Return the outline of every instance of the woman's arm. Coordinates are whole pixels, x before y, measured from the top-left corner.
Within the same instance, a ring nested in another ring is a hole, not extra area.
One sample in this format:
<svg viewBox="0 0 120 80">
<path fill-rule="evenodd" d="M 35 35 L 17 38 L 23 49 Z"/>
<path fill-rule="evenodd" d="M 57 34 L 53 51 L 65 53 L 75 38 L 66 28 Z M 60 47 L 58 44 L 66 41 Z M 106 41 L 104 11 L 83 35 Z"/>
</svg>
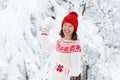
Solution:
<svg viewBox="0 0 120 80">
<path fill-rule="evenodd" d="M 81 72 L 81 61 L 80 63 L 81 57 L 81 53 L 79 52 L 75 52 L 77 53 L 71 53 L 71 60 L 72 62 L 70 70 L 70 76 L 78 76 Z"/>
<path fill-rule="evenodd" d="M 49 32 L 50 30 L 53 26 L 53 19 L 51 18 L 46 18 L 42 26 L 42 28 L 40 34 L 40 40 L 42 51 L 45 55 L 51 55 L 49 54 L 51 50 L 52 51 L 54 47 L 55 44 L 51 43 L 48 38 Z"/>
</svg>

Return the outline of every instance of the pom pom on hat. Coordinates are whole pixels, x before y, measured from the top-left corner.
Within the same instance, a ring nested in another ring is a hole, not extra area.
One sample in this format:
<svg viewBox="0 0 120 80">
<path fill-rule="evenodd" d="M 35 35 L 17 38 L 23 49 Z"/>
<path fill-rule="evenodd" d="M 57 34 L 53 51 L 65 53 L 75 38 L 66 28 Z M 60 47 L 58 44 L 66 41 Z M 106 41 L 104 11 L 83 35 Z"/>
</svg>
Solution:
<svg viewBox="0 0 120 80">
<path fill-rule="evenodd" d="M 68 15 L 65 16 L 62 22 L 62 28 L 64 23 L 68 23 L 72 24 L 76 32 L 78 28 L 78 15 L 75 11 L 71 11 Z"/>
<path fill-rule="evenodd" d="M 77 17 L 78 17 L 78 14 L 75 12 L 73 11 L 69 13 L 69 15 L 73 15 Z"/>
</svg>

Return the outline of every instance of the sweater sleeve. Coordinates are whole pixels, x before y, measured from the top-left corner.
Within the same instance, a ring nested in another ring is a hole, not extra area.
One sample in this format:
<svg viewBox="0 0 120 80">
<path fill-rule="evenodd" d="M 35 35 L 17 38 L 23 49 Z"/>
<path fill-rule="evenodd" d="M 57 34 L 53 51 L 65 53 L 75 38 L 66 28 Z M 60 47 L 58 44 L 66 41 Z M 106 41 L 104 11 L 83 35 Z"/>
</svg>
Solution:
<svg viewBox="0 0 120 80">
<path fill-rule="evenodd" d="M 52 55 L 52 52 L 55 47 L 55 44 L 50 41 L 47 35 L 40 35 L 40 41 L 41 49 L 43 54 L 43 58 L 46 58 Z"/>
<path fill-rule="evenodd" d="M 81 57 L 81 53 L 79 52 L 75 52 L 77 53 L 73 53 L 69 56 L 71 56 L 71 60 L 72 62 L 70 70 L 70 76 L 78 76 L 81 72 L 81 70 L 80 65 L 81 67 L 80 63 Z"/>
<path fill-rule="evenodd" d="M 46 51 L 52 51 L 55 46 L 55 44 L 54 44 L 48 40 L 48 36 L 46 35 L 41 35 L 40 39 L 41 37 L 40 41 L 41 39 L 41 48 Z"/>
<path fill-rule="evenodd" d="M 53 20 L 49 17 L 45 19 L 42 25 L 42 28 L 40 32 L 40 41 L 42 52 L 45 54 L 43 55 L 48 55 L 46 56 L 50 55 L 50 53 L 54 48 L 55 44 L 54 44 L 50 41 L 48 37 L 49 37 L 49 32 L 51 28 L 51 27 L 55 26 L 52 24 L 54 24 Z"/>
</svg>

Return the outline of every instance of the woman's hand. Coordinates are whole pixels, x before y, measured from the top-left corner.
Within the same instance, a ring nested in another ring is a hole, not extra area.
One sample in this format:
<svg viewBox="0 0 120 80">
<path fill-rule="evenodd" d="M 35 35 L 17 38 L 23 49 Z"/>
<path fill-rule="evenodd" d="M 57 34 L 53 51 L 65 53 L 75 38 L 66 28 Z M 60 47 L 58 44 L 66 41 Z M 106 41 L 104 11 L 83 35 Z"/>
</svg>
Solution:
<svg viewBox="0 0 120 80">
<path fill-rule="evenodd" d="M 43 23 L 41 33 L 41 35 L 48 35 L 50 29 L 54 26 L 54 22 L 52 18 L 51 17 L 47 17 Z"/>
</svg>

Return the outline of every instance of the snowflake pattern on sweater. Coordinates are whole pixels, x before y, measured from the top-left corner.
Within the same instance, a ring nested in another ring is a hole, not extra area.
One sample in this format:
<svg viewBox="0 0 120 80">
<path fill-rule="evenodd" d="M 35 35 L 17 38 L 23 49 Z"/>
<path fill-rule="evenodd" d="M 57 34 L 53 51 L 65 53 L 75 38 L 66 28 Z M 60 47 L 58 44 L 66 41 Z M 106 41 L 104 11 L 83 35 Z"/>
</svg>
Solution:
<svg viewBox="0 0 120 80">
<path fill-rule="evenodd" d="M 77 52 L 81 52 L 81 48 L 79 44 L 75 41 L 71 40 L 67 41 L 62 38 L 63 39 L 59 39 L 56 44 L 56 50 L 63 53 L 70 53 Z"/>
</svg>

